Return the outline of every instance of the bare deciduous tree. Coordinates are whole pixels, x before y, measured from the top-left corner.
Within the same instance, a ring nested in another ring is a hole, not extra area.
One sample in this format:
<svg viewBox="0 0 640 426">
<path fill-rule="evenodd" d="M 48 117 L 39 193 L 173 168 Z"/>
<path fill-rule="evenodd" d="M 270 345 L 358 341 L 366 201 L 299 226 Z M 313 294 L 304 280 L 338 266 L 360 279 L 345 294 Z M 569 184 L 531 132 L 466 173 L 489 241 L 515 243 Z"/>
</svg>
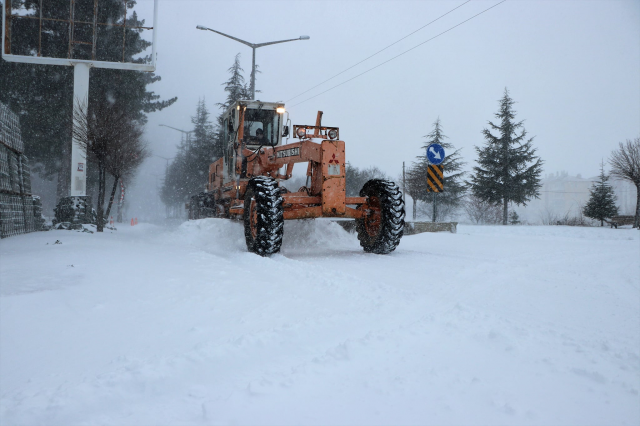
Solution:
<svg viewBox="0 0 640 426">
<path fill-rule="evenodd" d="M 142 128 L 120 104 L 116 103 L 103 102 L 89 105 L 81 105 L 74 111 L 73 124 L 73 134 L 80 146 L 86 150 L 88 159 L 97 165 L 99 177 L 97 208 L 97 231 L 102 233 L 104 226 L 104 204 L 106 192 L 106 172 L 112 174 L 115 179 L 114 187 L 109 207 L 111 206 L 117 183 L 122 176 L 133 171 L 148 154 L 146 147 L 142 141 Z"/>
<path fill-rule="evenodd" d="M 346 197 L 355 197 L 359 196 L 361 190 L 365 184 L 367 182 L 372 179 L 388 179 L 390 178 L 375 165 L 365 169 L 360 169 L 347 162 L 345 168 L 346 190 Z"/>
<path fill-rule="evenodd" d="M 143 130 L 141 126 L 131 126 L 130 132 L 121 139 L 115 141 L 113 148 L 107 156 L 105 164 L 106 171 L 114 177 L 114 181 L 107 208 L 104 217 L 108 218 L 112 207 L 118 184 L 120 179 L 130 177 L 135 171 L 150 154 L 147 145 L 142 138 Z"/>
<path fill-rule="evenodd" d="M 640 137 L 636 137 L 633 141 L 628 139 L 624 143 L 620 142 L 618 149 L 612 152 L 609 162 L 612 168 L 611 175 L 621 179 L 630 181 L 636 186 L 637 192 L 637 202 L 633 228 L 640 228 Z"/>
<path fill-rule="evenodd" d="M 502 222 L 503 216 L 502 207 L 498 204 L 483 200 L 478 197 L 471 195 L 464 204 L 464 209 L 470 219 L 477 224 L 498 224 Z"/>
</svg>

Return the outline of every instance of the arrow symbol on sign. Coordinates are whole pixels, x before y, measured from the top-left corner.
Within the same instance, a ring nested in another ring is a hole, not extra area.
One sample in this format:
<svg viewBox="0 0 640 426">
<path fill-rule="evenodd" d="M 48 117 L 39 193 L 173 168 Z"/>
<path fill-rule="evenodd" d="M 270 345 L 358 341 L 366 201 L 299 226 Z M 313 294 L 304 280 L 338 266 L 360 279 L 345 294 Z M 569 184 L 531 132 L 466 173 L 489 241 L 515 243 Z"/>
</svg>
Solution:
<svg viewBox="0 0 640 426">
<path fill-rule="evenodd" d="M 429 150 L 429 152 L 433 155 L 434 159 L 439 160 L 441 160 L 442 159 L 439 152 L 438 152 L 432 147 L 430 147 Z"/>
</svg>

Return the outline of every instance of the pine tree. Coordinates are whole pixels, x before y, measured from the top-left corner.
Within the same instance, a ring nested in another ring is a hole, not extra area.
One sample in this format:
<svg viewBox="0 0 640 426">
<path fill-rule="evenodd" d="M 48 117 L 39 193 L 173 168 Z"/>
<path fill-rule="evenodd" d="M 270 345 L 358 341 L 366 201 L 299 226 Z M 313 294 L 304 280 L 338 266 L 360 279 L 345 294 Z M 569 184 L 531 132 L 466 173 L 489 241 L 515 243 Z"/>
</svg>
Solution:
<svg viewBox="0 0 640 426">
<path fill-rule="evenodd" d="M 471 177 L 471 188 L 474 195 L 482 200 L 492 203 L 503 205 L 503 225 L 507 225 L 508 217 L 508 206 L 510 202 L 520 205 L 525 205 L 532 198 L 538 198 L 543 161 L 536 154 L 536 149 L 532 147 L 533 138 L 525 140 L 527 133 L 523 126 L 523 121 L 514 121 L 516 112 L 512 109 L 514 102 L 510 97 L 506 88 L 503 97 L 499 102 L 500 106 L 499 111 L 495 115 L 500 121 L 499 125 L 488 122 L 490 129 L 483 129 L 483 134 L 487 144 L 482 148 L 476 147 L 479 166 L 474 167 L 474 173 Z M 500 136 L 494 136 L 490 130 L 496 130 Z"/>
<path fill-rule="evenodd" d="M 250 97 L 249 91 L 242 73 L 244 71 L 240 64 L 240 52 L 235 57 L 234 63 L 228 70 L 230 77 L 224 84 L 224 91 L 227 92 L 227 98 L 225 102 L 217 104 L 225 111 L 230 105 L 239 100 L 244 99 L 249 99 Z"/>
<path fill-rule="evenodd" d="M 170 207 L 179 205 L 184 203 L 189 194 L 187 190 L 186 179 L 185 153 L 186 145 L 182 144 L 178 147 L 178 151 L 174 159 L 166 170 L 165 177 L 160 196 L 162 201 L 165 205 Z"/>
<path fill-rule="evenodd" d="M 608 184 L 609 176 L 604 173 L 604 163 L 601 166 L 601 172 L 598 181 L 593 183 L 590 192 L 590 197 L 587 203 L 583 209 L 583 214 L 587 217 L 601 221 L 601 226 L 604 226 L 604 219 L 618 215 L 618 209 L 615 204 L 616 200 L 612 185 Z"/>
<path fill-rule="evenodd" d="M 208 178 L 209 165 L 222 157 L 225 144 L 222 119 L 222 113 L 217 117 L 215 126 L 211 123 L 210 114 L 204 100 L 199 100 L 195 116 L 192 117 L 193 130 L 194 136 L 187 142 L 183 141 L 178 148 L 178 153 L 166 171 L 165 181 L 161 191 L 161 198 L 164 203 L 169 206 L 182 204 L 191 196 L 203 191 Z M 233 65 L 228 69 L 230 76 L 224 84 L 227 97 L 226 102 L 216 104 L 224 111 L 237 100 L 248 99 L 248 89 L 242 74 L 243 70 L 240 65 L 240 54 L 236 54 Z"/>
<path fill-rule="evenodd" d="M 427 177 L 429 163 L 425 156 L 419 156 L 408 172 L 408 179 L 407 192 L 414 201 L 414 221 L 418 207 L 418 200 L 425 204 L 424 210 L 431 216 L 432 221 L 441 220 L 447 216 L 453 215 L 462 204 L 466 188 L 462 180 L 465 172 L 461 171 L 464 165 L 459 149 L 455 149 L 454 144 L 444 141 L 448 138 L 443 132 L 440 119 L 438 118 L 433 124 L 433 130 L 423 138 L 427 138 L 422 147 L 424 153 L 430 144 L 436 143 L 442 146 L 447 154 L 442 164 L 444 175 L 443 182 L 444 188 L 442 193 L 433 193 L 428 191 Z"/>
<path fill-rule="evenodd" d="M 163 201 L 169 205 L 182 203 L 187 200 L 189 196 L 202 192 L 208 178 L 209 165 L 218 159 L 215 155 L 215 146 L 216 142 L 214 128 L 210 120 L 210 115 L 204 99 L 200 99 L 197 104 L 196 113 L 191 119 L 193 126 L 193 136 L 181 142 L 178 148 L 178 152 L 167 172 L 164 185 L 161 192 Z"/>
<path fill-rule="evenodd" d="M 509 223 L 512 225 L 516 225 L 521 223 L 519 219 L 519 215 L 514 211 L 512 211 L 509 216 Z"/>
<path fill-rule="evenodd" d="M 239 100 L 250 98 L 249 88 L 247 86 L 242 72 L 244 71 L 240 64 L 240 52 L 235 57 L 233 65 L 228 70 L 230 77 L 224 84 L 224 91 L 227 92 L 227 97 L 224 103 L 216 104 L 221 108 L 222 112 L 217 117 L 216 122 L 214 156 L 217 159 L 223 156 L 224 149 L 227 141 L 224 141 L 223 114 L 229 106 Z"/>
<path fill-rule="evenodd" d="M 193 137 L 190 141 L 191 145 L 188 150 L 189 158 L 190 193 L 193 194 L 204 191 L 203 185 L 207 182 L 208 176 L 209 165 L 218 159 L 219 157 L 215 155 L 216 142 L 214 128 L 210 119 L 210 114 L 206 106 L 204 99 L 199 100 L 195 116 L 191 119 L 194 126 Z"/>
</svg>

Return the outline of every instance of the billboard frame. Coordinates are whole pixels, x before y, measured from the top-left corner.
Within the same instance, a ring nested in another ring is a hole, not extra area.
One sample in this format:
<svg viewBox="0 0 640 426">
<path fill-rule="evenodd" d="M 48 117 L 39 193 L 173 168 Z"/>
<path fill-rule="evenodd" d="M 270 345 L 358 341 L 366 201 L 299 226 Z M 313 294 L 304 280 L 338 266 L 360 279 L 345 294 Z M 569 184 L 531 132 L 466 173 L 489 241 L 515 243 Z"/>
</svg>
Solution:
<svg viewBox="0 0 640 426">
<path fill-rule="evenodd" d="M 7 61 L 14 62 L 49 65 L 73 66 L 79 63 L 84 63 L 95 68 L 118 69 L 139 71 L 154 72 L 156 69 L 156 62 L 157 54 L 156 50 L 157 32 L 157 20 L 158 4 L 159 0 L 154 0 L 153 27 L 130 27 L 134 28 L 152 29 L 152 51 L 150 64 L 142 64 L 127 62 L 117 62 L 93 60 L 88 60 L 68 58 L 55 58 L 38 56 L 20 55 L 10 54 L 10 41 L 7 37 L 7 34 L 10 30 L 10 20 L 15 16 L 11 14 L 11 0 L 4 0 L 4 4 L 2 18 L 3 25 L 2 36 L 2 58 Z M 73 19 L 61 20 L 64 22 L 74 23 Z M 115 23 L 111 25 L 117 26 Z M 8 17 L 7 12 L 10 14 Z"/>
<path fill-rule="evenodd" d="M 154 72 L 156 68 L 157 17 L 159 0 L 154 0 L 153 27 L 129 27 L 133 28 L 143 28 L 152 30 L 152 51 L 150 64 L 143 64 L 127 62 L 116 62 L 67 58 L 57 58 L 23 55 L 15 55 L 10 53 L 10 34 L 11 28 L 10 21 L 15 18 L 11 11 L 11 0 L 4 0 L 2 19 L 2 36 L 1 41 L 2 59 L 11 62 L 45 65 L 74 66 L 73 105 L 73 117 L 75 117 L 79 109 L 88 104 L 88 99 L 90 68 L 99 68 L 149 72 Z M 86 197 L 86 192 L 87 160 L 86 151 L 81 145 L 79 141 L 72 137 L 71 146 L 71 178 L 69 195 L 73 197 Z M 69 23 L 71 32 L 74 24 L 73 16 L 73 8 L 75 0 L 70 0 L 70 20 L 60 20 Z M 92 44 L 92 56 L 95 56 L 96 34 L 95 36 L 96 16 L 97 12 L 94 6 L 94 36 Z M 122 26 L 126 29 L 126 4 L 125 7 L 125 19 Z M 42 22 L 44 18 L 40 17 L 32 19 L 38 19 Z M 71 46 L 67 55 L 71 56 Z M 73 41 L 70 36 L 70 47 Z M 97 0 L 93 3 L 97 5 Z"/>
</svg>

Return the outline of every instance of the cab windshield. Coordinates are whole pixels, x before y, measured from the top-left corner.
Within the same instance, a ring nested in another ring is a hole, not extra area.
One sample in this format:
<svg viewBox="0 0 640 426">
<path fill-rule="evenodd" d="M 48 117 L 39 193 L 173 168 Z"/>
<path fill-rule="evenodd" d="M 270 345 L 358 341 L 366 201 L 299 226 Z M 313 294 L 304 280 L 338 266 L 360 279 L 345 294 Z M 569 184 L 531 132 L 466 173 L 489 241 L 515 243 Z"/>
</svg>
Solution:
<svg viewBox="0 0 640 426">
<path fill-rule="evenodd" d="M 247 145 L 253 145 L 276 146 L 278 143 L 278 134 L 280 126 L 280 115 L 275 110 L 259 109 L 248 109 L 245 111 L 244 124 L 244 134 Z M 261 132 L 263 136 L 261 140 L 259 136 Z"/>
</svg>

